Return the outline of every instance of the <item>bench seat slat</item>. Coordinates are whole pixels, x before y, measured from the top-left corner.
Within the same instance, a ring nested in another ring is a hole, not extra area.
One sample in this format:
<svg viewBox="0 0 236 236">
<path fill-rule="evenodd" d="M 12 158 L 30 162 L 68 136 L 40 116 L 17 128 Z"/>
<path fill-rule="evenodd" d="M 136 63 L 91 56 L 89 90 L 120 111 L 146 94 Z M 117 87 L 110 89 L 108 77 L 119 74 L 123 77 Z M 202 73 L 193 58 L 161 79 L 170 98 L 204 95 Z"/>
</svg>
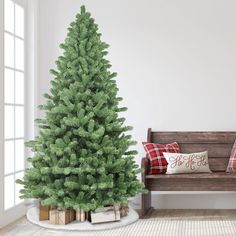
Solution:
<svg viewBox="0 0 236 236">
<path fill-rule="evenodd" d="M 200 173 L 182 174 L 170 174 L 172 175 L 166 174 L 150 175 L 146 175 L 146 179 L 217 179 L 215 178 L 224 179 L 232 179 L 232 178 L 236 179 L 236 174 L 232 173 L 220 172 L 215 172 L 211 173 Z"/>
<path fill-rule="evenodd" d="M 146 187 L 151 191 L 236 191 L 236 178 L 194 178 L 181 178 L 173 178 L 169 179 L 165 178 L 167 179 L 146 179 Z"/>
</svg>

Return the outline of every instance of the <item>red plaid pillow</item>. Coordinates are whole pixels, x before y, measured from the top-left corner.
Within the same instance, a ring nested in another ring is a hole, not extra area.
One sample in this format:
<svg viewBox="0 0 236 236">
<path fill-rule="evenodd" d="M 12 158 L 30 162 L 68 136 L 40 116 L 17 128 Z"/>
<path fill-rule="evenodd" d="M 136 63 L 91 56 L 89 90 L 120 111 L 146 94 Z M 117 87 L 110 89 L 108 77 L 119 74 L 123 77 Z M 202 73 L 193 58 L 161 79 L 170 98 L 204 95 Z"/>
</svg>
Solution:
<svg viewBox="0 0 236 236">
<path fill-rule="evenodd" d="M 163 155 L 163 152 L 175 153 L 179 153 L 180 151 L 180 149 L 178 143 L 175 142 L 170 144 L 161 144 L 144 142 L 143 143 L 144 148 L 147 153 L 147 157 L 149 158 L 150 162 L 150 170 L 149 174 L 161 174 L 166 173 L 168 163 L 167 162 Z"/>
<path fill-rule="evenodd" d="M 226 171 L 230 173 L 235 173 L 236 171 L 236 139 L 232 149 L 231 154 L 229 161 L 228 166 Z"/>
</svg>

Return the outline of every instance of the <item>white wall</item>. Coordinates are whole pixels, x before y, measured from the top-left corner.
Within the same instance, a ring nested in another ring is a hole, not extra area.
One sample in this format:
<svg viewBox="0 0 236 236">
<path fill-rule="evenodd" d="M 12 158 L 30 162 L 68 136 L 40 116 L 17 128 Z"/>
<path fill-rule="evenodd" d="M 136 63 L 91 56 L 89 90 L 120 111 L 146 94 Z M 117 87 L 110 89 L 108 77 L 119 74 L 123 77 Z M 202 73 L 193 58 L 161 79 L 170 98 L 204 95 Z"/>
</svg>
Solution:
<svg viewBox="0 0 236 236">
<path fill-rule="evenodd" d="M 124 99 L 124 103 L 129 109 L 125 116 L 127 117 L 127 123 L 134 126 L 133 136 L 139 143 L 137 147 L 140 153 L 137 157 L 138 164 L 144 152 L 141 146 L 141 141 L 146 140 L 146 132 L 148 127 L 162 131 L 173 130 L 190 131 L 219 130 L 236 130 L 236 112 L 235 108 L 236 94 L 236 29 L 235 25 L 236 19 L 235 11 L 236 5 L 235 0 L 201 0 L 197 1 L 191 0 L 118 0 L 88 0 L 84 1 L 72 0 L 40 0 L 39 19 L 39 63 L 38 102 L 42 103 L 42 93 L 48 91 L 50 78 L 49 69 L 55 67 L 54 62 L 61 52 L 58 46 L 65 38 L 68 26 L 83 3 L 92 14 L 98 24 L 103 35 L 103 40 L 111 45 L 109 57 L 113 66 L 113 70 L 118 72 L 117 82 L 120 89 L 120 94 Z M 185 196 L 181 194 L 172 194 L 153 198 L 153 205 L 162 208 L 225 208 L 236 207 L 235 194 L 206 195 L 192 194 Z"/>
</svg>

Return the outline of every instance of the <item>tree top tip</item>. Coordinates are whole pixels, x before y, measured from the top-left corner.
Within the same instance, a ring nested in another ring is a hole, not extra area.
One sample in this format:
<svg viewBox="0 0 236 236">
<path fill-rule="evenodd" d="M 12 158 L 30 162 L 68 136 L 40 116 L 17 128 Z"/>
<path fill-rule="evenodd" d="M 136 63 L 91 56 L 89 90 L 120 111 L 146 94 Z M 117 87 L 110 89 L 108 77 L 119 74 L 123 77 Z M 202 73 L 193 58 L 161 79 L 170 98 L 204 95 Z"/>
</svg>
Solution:
<svg viewBox="0 0 236 236">
<path fill-rule="evenodd" d="M 81 8 L 81 14 L 85 13 L 86 11 L 85 5 L 82 5 Z"/>
</svg>

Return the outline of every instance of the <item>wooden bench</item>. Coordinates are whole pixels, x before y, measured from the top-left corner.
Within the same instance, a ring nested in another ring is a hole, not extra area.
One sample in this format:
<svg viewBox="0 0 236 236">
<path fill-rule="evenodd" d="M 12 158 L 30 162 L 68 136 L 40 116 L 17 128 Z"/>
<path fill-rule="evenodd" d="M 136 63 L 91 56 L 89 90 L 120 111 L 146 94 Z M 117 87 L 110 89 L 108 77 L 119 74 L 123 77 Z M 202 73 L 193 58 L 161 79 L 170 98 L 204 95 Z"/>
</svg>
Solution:
<svg viewBox="0 0 236 236">
<path fill-rule="evenodd" d="M 236 191 L 236 174 L 232 174 L 226 173 L 226 170 L 233 144 L 236 139 L 236 132 L 155 132 L 148 129 L 147 141 L 149 142 L 165 144 L 177 141 L 182 153 L 191 153 L 195 152 L 208 151 L 209 161 L 210 167 L 213 173 L 191 174 L 181 174 L 169 175 L 163 174 L 153 175 L 149 175 L 149 162 L 148 157 L 142 158 L 142 166 L 145 170 L 142 174 L 142 180 L 149 192 L 146 194 L 142 194 L 142 203 L 141 216 L 143 217 L 149 213 L 152 209 L 151 204 L 151 191 Z"/>
</svg>

